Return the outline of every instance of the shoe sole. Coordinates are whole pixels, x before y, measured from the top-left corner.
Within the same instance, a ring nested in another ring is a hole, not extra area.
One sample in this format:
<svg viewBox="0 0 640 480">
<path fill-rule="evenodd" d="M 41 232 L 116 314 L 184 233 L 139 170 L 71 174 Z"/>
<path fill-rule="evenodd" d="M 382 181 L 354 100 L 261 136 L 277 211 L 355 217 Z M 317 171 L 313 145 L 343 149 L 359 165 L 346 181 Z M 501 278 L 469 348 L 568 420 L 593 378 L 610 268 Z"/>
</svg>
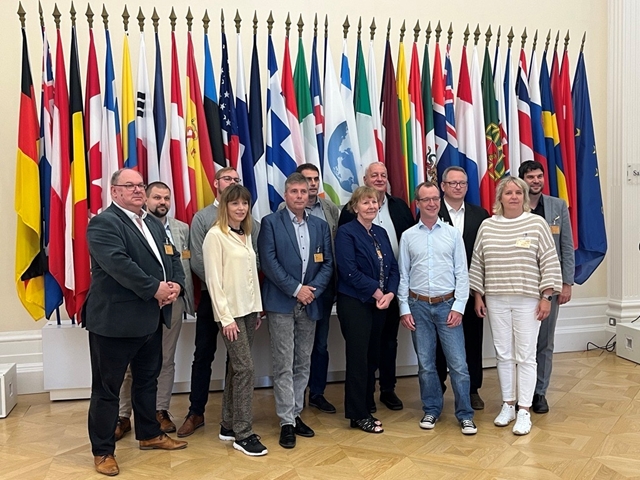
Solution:
<svg viewBox="0 0 640 480">
<path fill-rule="evenodd" d="M 295 443 L 291 444 L 284 444 L 280 442 L 279 441 L 279 445 L 283 448 L 288 449 L 293 449 L 296 445 Z"/>
<path fill-rule="evenodd" d="M 512 423 L 516 419 L 513 419 L 506 423 L 499 423 L 495 421 L 494 420 L 494 425 L 500 427 L 506 427 Z"/>
<path fill-rule="evenodd" d="M 435 423 L 431 424 L 428 424 L 420 422 L 419 425 L 421 429 L 430 430 L 434 429 L 435 427 Z"/>
<path fill-rule="evenodd" d="M 234 436 L 228 436 L 220 434 L 218 436 L 221 441 L 231 441 L 235 442 L 235 440 L 236 440 Z"/>
<path fill-rule="evenodd" d="M 162 429 L 160 430 L 164 433 L 172 433 L 176 432 L 177 429 L 175 425 L 172 427 L 167 428 L 169 429 Z"/>
<path fill-rule="evenodd" d="M 157 446 L 139 446 L 140 451 L 141 450 L 154 450 L 154 449 L 171 451 L 174 450 L 179 450 L 187 448 L 187 444 L 184 445 L 173 448 L 164 448 Z"/>
<path fill-rule="evenodd" d="M 468 431 L 462 430 L 462 434 L 464 435 L 468 435 L 469 436 L 477 434 L 477 429 L 476 429 L 472 431 Z"/>
<path fill-rule="evenodd" d="M 522 436 L 527 435 L 530 433 L 530 430 L 526 432 L 519 432 L 513 431 L 513 434 L 518 436 Z"/>
<path fill-rule="evenodd" d="M 313 407 L 324 413 L 333 414 L 337 413 L 335 408 L 331 409 L 325 409 L 320 407 L 319 405 L 309 402 L 309 406 Z"/>
<path fill-rule="evenodd" d="M 535 409 L 532 407 L 531 409 L 534 413 L 539 414 L 545 414 L 549 412 L 549 408 L 544 409 Z"/>
<path fill-rule="evenodd" d="M 472 403 L 472 409 L 477 411 L 480 410 L 484 410 L 485 406 L 483 405 L 473 405 Z"/>
<path fill-rule="evenodd" d="M 250 452 L 246 450 L 240 445 L 234 442 L 233 444 L 233 448 L 249 456 L 262 456 L 266 455 L 269 451 L 265 448 L 262 452 Z"/>
<path fill-rule="evenodd" d="M 384 402 L 380 402 L 382 403 L 389 409 L 393 411 L 398 411 L 403 409 L 403 405 L 388 404 Z"/>
<path fill-rule="evenodd" d="M 202 424 L 196 425 L 192 431 L 187 433 L 182 433 L 178 432 L 177 435 L 178 438 L 184 438 L 189 436 L 193 434 L 197 429 L 203 427 L 204 425 L 204 421 Z"/>
<path fill-rule="evenodd" d="M 295 431 L 296 436 L 302 436 L 300 437 L 310 438 L 315 436 L 315 432 L 306 433 L 302 433 L 297 431 Z"/>
</svg>

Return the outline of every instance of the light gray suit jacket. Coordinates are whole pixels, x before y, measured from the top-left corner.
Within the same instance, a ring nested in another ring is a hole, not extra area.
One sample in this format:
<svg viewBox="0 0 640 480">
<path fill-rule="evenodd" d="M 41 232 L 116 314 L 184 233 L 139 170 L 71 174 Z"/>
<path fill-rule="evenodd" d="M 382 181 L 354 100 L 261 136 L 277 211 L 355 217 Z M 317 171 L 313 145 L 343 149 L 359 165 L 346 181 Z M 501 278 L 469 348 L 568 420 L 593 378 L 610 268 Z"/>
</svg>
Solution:
<svg viewBox="0 0 640 480">
<path fill-rule="evenodd" d="M 191 315 L 195 314 L 194 299 L 194 290 L 190 263 L 190 259 L 185 257 L 185 252 L 189 252 L 189 226 L 185 223 L 172 217 L 167 217 L 169 227 L 175 248 L 181 256 L 181 262 L 185 276 L 185 284 L 184 299 L 185 311 Z"/>
<path fill-rule="evenodd" d="M 545 219 L 550 226 L 555 244 L 558 257 L 561 265 L 563 284 L 574 285 L 575 262 L 573 238 L 570 220 L 567 206 L 565 200 L 543 194 L 542 198 L 545 214 Z M 554 227 L 559 227 L 559 232 L 553 233 L 558 230 Z"/>
</svg>

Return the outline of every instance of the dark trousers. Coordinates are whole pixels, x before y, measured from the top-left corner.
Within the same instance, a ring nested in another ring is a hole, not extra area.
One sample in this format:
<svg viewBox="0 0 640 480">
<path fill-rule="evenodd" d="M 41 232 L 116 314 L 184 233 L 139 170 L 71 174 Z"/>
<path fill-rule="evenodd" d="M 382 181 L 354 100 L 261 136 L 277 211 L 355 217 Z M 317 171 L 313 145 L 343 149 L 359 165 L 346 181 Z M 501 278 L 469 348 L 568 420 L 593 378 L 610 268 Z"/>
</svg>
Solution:
<svg viewBox="0 0 640 480">
<path fill-rule="evenodd" d="M 131 400 L 136 421 L 134 425 L 136 439 L 141 440 L 151 439 L 162 434 L 156 415 L 157 380 L 162 364 L 162 326 L 160 322 L 155 333 L 142 337 L 107 337 L 89 332 L 90 357 L 92 370 L 92 384 L 88 418 L 88 430 L 94 456 L 114 454 L 115 448 L 115 431 L 118 418 L 119 402 L 119 393 L 128 364 L 131 366 L 132 379 Z"/>
<path fill-rule="evenodd" d="M 470 379 L 470 393 L 477 393 L 482 386 L 483 376 L 483 369 L 482 365 L 483 359 L 483 320 L 475 315 L 473 298 L 470 298 L 466 306 L 462 321 L 465 343 L 466 360 Z M 444 386 L 447 376 L 447 363 L 439 339 L 438 339 L 436 350 L 436 367 L 439 379 L 444 391 Z"/>
<path fill-rule="evenodd" d="M 323 395 L 327 382 L 327 374 L 329 362 L 328 339 L 331 313 L 334 301 L 334 295 L 333 288 L 328 288 L 323 294 L 320 299 L 322 311 L 322 318 L 316 322 L 316 327 L 310 367 L 309 388 L 310 396 L 319 395 Z"/>
<path fill-rule="evenodd" d="M 219 331 L 219 325 L 214 319 L 210 295 L 207 290 L 202 290 L 200 301 L 197 310 L 195 341 L 195 349 L 191 372 L 191 385 L 189 414 L 204 415 L 205 407 L 208 399 L 209 389 L 212 372 L 212 364 L 214 360 L 217 347 L 217 335 Z"/>
<path fill-rule="evenodd" d="M 385 320 L 386 311 L 377 309 L 374 303 L 363 303 L 355 298 L 339 293 L 337 299 L 337 310 L 342 333 L 345 340 L 346 356 L 345 398 L 344 402 L 346 418 L 357 420 L 370 417 L 369 407 L 372 400 L 375 386 L 375 373 L 379 358 L 381 340 L 380 338 Z"/>
<path fill-rule="evenodd" d="M 378 366 L 379 376 L 378 378 L 381 391 L 394 391 L 396 383 L 396 363 L 398 344 L 397 340 L 399 328 L 399 305 L 396 297 L 394 297 L 386 311 L 384 324 L 382 329 L 380 351 L 380 357 Z"/>
</svg>

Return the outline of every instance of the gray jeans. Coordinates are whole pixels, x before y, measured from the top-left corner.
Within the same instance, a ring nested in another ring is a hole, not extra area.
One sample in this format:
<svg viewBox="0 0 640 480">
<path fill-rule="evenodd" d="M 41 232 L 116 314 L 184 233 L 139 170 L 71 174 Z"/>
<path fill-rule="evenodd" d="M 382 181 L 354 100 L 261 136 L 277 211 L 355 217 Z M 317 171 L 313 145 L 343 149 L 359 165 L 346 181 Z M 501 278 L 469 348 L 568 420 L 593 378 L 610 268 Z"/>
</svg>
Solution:
<svg viewBox="0 0 640 480">
<path fill-rule="evenodd" d="M 534 394 L 545 395 L 549 386 L 552 369 L 552 364 L 554 349 L 555 332 L 559 310 L 558 296 L 554 294 L 551 304 L 551 308 L 549 316 L 541 322 L 537 343 L 537 353 L 536 357 L 537 365 L 537 381 Z"/>
<path fill-rule="evenodd" d="M 227 366 L 222 406 L 222 420 L 221 424 L 224 428 L 234 430 L 236 440 L 243 440 L 253 434 L 252 427 L 253 416 L 252 411 L 254 380 L 254 365 L 251 350 L 253 343 L 257 319 L 257 313 L 252 313 L 242 317 L 234 318 L 239 329 L 238 338 L 234 341 L 230 341 L 222 334 L 223 340 L 226 346 L 229 360 Z"/>
<path fill-rule="evenodd" d="M 295 425 L 295 418 L 300 415 L 303 408 L 305 389 L 308 383 L 310 368 L 310 359 L 313 346 L 316 325 L 314 321 L 310 320 L 301 304 L 297 304 L 292 314 L 286 314 L 267 312 L 273 361 L 274 394 L 277 414 L 280 419 L 280 425 Z"/>
</svg>

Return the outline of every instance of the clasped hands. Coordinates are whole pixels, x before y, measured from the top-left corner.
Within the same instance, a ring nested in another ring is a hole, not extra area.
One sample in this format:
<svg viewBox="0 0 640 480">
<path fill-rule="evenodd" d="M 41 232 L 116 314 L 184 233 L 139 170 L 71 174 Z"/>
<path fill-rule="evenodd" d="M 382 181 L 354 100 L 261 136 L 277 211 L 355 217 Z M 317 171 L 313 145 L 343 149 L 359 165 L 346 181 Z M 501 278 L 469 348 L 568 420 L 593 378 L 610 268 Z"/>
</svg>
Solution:
<svg viewBox="0 0 640 480">
<path fill-rule="evenodd" d="M 158 301 L 160 308 L 161 308 L 176 301 L 180 293 L 181 289 L 180 285 L 178 283 L 172 282 L 161 281 L 158 287 L 158 290 L 154 296 Z"/>
</svg>

